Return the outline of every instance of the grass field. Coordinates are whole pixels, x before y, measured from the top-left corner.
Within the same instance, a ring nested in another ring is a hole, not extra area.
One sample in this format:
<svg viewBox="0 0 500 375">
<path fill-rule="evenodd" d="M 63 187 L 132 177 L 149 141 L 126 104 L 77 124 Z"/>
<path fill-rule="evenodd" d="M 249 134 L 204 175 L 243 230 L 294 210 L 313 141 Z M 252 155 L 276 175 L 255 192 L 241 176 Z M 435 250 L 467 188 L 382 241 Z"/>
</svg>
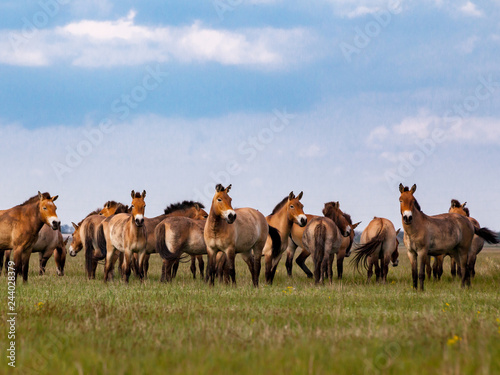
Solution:
<svg viewBox="0 0 500 375">
<path fill-rule="evenodd" d="M 342 282 L 335 280 L 333 285 L 315 286 L 295 267 L 293 280 L 287 278 L 284 264 L 280 264 L 275 284 L 271 287 L 262 285 L 257 291 L 252 287 L 248 271 L 240 259 L 237 265 L 237 288 L 220 284 L 211 289 L 200 280 L 192 280 L 186 263 L 180 266 L 180 276 L 170 285 L 159 283 L 160 265 L 159 257 L 153 255 L 149 281 L 142 284 L 133 276 L 129 286 L 118 280 L 105 286 L 100 265 L 98 280 L 88 281 L 84 276 L 82 255 L 67 260 L 65 277 L 56 277 L 53 260 L 49 261 L 47 275 L 38 277 L 38 257 L 32 257 L 29 284 L 17 286 L 16 368 L 13 372 L 7 364 L 7 286 L 1 306 L 2 355 L 0 361 L 0 373 L 83 374 L 261 374 L 489 374 L 500 373 L 500 250 L 489 248 L 478 257 L 477 275 L 470 289 L 461 289 L 459 282 L 451 279 L 447 260 L 444 279 L 440 282 L 426 281 L 426 292 L 412 291 L 409 265 L 405 250 L 401 250 L 400 267 L 390 269 L 387 285 L 365 284 L 365 276 L 357 274 L 348 265 Z"/>
</svg>

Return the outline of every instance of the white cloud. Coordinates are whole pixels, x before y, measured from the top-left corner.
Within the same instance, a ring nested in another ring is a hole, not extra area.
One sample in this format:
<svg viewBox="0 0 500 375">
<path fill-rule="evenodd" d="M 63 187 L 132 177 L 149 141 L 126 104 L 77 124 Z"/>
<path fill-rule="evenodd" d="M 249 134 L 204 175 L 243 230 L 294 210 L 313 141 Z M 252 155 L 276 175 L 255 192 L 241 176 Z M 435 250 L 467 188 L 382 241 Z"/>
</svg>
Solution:
<svg viewBox="0 0 500 375">
<path fill-rule="evenodd" d="M 476 36 L 472 36 L 462 41 L 462 42 L 457 48 L 461 53 L 465 54 L 469 54 L 473 52 L 476 46 L 480 39 Z"/>
<path fill-rule="evenodd" d="M 326 152 L 322 147 L 317 144 L 313 144 L 301 149 L 299 152 L 299 156 L 302 158 L 310 159 L 314 158 L 318 158 L 323 156 L 327 153 Z"/>
<path fill-rule="evenodd" d="M 469 1 L 468 1 L 458 9 L 464 14 L 468 16 L 475 17 L 481 17 L 483 16 L 483 12 L 479 10 L 473 2 Z"/>
<path fill-rule="evenodd" d="M 76 66 L 91 67 L 106 67 L 124 65 L 136 65 L 157 62 L 176 61 L 185 63 L 202 62 L 214 62 L 224 65 L 234 65 L 267 69 L 283 69 L 314 58 L 311 45 L 315 43 L 315 38 L 311 32 L 302 28 L 284 29 L 266 28 L 232 31 L 207 28 L 198 21 L 188 26 L 172 27 L 168 26 L 154 27 L 139 25 L 135 23 L 135 12 L 131 11 L 126 17 L 113 21 L 99 21 L 85 20 L 48 30 L 38 30 L 31 38 L 24 38 L 20 31 L 0 31 L 0 63 L 15 65 L 37 66 L 68 62 Z M 8 42 L 17 36 L 16 43 Z"/>
<path fill-rule="evenodd" d="M 367 144 L 374 147 L 379 147 L 381 142 L 383 142 L 387 139 L 390 134 L 390 133 L 389 129 L 385 126 L 379 126 L 375 128 L 370 132 L 370 133 L 367 140 Z"/>
</svg>

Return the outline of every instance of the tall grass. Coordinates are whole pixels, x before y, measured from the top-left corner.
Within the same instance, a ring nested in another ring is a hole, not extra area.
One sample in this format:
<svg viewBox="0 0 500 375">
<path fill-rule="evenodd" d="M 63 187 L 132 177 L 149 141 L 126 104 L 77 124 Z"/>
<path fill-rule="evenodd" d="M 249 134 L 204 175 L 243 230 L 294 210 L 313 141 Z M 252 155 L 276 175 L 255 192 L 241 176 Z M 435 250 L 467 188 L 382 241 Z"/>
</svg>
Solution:
<svg viewBox="0 0 500 375">
<path fill-rule="evenodd" d="M 233 373 L 244 374 L 400 374 L 437 374 L 500 373 L 500 251 L 487 249 L 478 257 L 477 274 L 470 289 L 461 289 L 459 280 L 451 280 L 448 266 L 441 282 L 426 280 L 426 292 L 412 291 L 409 263 L 403 248 L 399 267 L 390 269 L 387 285 L 365 284 L 365 277 L 346 267 L 343 281 L 334 280 L 332 285 L 316 286 L 295 266 L 293 279 L 287 278 L 284 265 L 280 265 L 274 285 L 253 289 L 246 265 L 239 260 L 237 264 L 237 287 L 216 284 L 212 289 L 199 279 L 193 280 L 186 264 L 180 266 L 178 278 L 170 285 L 159 283 L 160 263 L 158 256 L 153 256 L 147 281 L 142 284 L 133 276 L 129 285 L 116 281 L 106 284 L 102 281 L 102 265 L 98 273 L 98 280 L 87 281 L 83 272 L 84 258 L 68 258 L 65 277 L 57 277 L 52 259 L 45 276 L 38 276 L 37 258 L 32 260 L 29 283 L 17 285 L 17 373 L 120 374 L 158 373 L 179 374 Z M 7 340 L 7 292 L 5 286 L 2 310 L 2 354 Z M 0 374 L 9 372 L 6 355 L 0 361 Z"/>
</svg>

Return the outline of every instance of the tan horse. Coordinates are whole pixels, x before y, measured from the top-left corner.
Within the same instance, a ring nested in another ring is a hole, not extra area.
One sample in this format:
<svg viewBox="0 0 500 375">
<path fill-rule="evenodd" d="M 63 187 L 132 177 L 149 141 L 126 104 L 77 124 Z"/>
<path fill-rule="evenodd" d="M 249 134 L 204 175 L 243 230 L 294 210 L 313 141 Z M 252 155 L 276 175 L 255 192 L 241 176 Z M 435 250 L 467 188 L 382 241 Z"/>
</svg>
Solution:
<svg viewBox="0 0 500 375">
<path fill-rule="evenodd" d="M 111 271 L 117 258 L 118 252 L 124 253 L 124 260 L 122 266 L 122 273 L 124 281 L 128 283 L 131 272 L 131 266 L 132 256 L 135 252 L 139 253 L 139 267 L 143 266 L 142 262 L 144 258 L 147 240 L 147 235 L 144 226 L 144 214 L 146 205 L 144 199 L 146 195 L 145 191 L 141 194 L 132 190 L 131 195 L 132 201 L 130 214 L 126 213 L 117 214 L 105 219 L 99 226 L 97 236 L 97 241 L 102 254 L 106 254 L 106 260 L 104 280 L 108 281 L 111 275 Z"/>
<path fill-rule="evenodd" d="M 56 264 L 56 271 L 59 276 L 64 276 L 64 270 L 67 252 L 66 247 L 69 237 L 65 241 L 60 231 L 61 230 L 54 230 L 44 224 L 38 235 L 37 241 L 33 247 L 32 253 L 39 253 L 39 275 L 45 274 L 46 270 L 46 264 L 53 254 Z M 7 275 L 7 265 L 10 260 L 10 250 L 5 252 L 6 256 L 5 263 L 6 273 Z"/>
<path fill-rule="evenodd" d="M 373 274 L 373 265 L 375 268 L 376 280 L 386 284 L 389 265 L 391 261 L 394 267 L 398 265 L 399 261 L 398 258 L 399 254 L 398 250 L 399 242 L 397 237 L 401 229 L 396 230 L 392 222 L 388 219 L 375 217 L 369 224 L 362 233 L 359 245 L 357 246 L 355 256 L 351 262 L 358 270 L 361 262 L 367 271 L 367 282 L 369 282 Z"/>
<path fill-rule="evenodd" d="M 354 230 L 360 223 L 353 225 L 349 215 L 344 214 L 339 207 L 339 202 L 327 202 L 323 210 L 323 214 L 335 223 L 342 235 L 342 242 L 340 248 L 330 253 L 331 257 L 328 262 L 328 266 L 326 273 L 323 277 L 327 277 L 329 272 L 332 273 L 332 266 L 335 254 L 337 256 L 337 268 L 339 280 L 342 276 L 343 268 L 343 261 L 344 257 L 350 255 L 350 248 L 354 240 Z M 286 268 L 289 276 L 292 277 L 293 258 L 297 248 L 300 247 L 301 251 L 296 260 L 297 265 L 305 272 L 308 278 L 312 278 L 313 274 L 305 264 L 306 259 L 310 256 L 310 252 L 303 247 L 303 235 L 305 229 L 293 224 L 290 237 L 288 242 Z M 306 215 L 308 223 L 314 218 L 321 216 Z"/>
<path fill-rule="evenodd" d="M 81 221 L 78 224 L 72 223 L 74 230 L 72 237 L 72 241 L 69 249 L 71 257 L 75 257 L 83 248 L 85 256 L 85 269 L 89 279 L 95 279 L 96 270 L 99 261 L 105 259 L 105 254 L 103 254 L 99 248 L 97 240 L 97 233 L 99 226 L 105 218 L 120 213 L 130 213 L 130 207 L 114 201 L 109 201 L 104 204 L 103 209 L 97 209 L 89 214 Z"/>
<path fill-rule="evenodd" d="M 265 263 L 265 275 L 267 284 L 272 284 L 278 265 L 283 253 L 288 248 L 288 239 L 290 235 L 293 224 L 303 227 L 307 224 L 307 218 L 303 211 L 303 205 L 300 201 L 303 195 L 302 191 L 296 198 L 292 191 L 288 196 L 283 199 L 274 209 L 270 215 L 266 217 L 267 222 L 270 228 L 270 235 L 267 240 L 263 252 Z M 274 246 L 272 244 L 280 244 L 280 247 Z M 276 228 L 277 232 L 273 229 Z"/>
<path fill-rule="evenodd" d="M 34 245 L 38 239 L 38 235 L 44 224 L 49 225 L 54 231 L 60 229 L 60 222 L 56 213 L 56 207 L 54 203 L 58 196 L 51 197 L 49 193 L 42 193 L 38 192 L 38 195 L 31 198 L 22 204 L 7 210 L 3 210 L 0 214 L 0 250 L 12 250 L 14 255 L 15 271 L 15 277 L 22 272 L 24 281 L 28 281 L 29 259 Z"/>
<path fill-rule="evenodd" d="M 138 258 L 139 254 L 135 253 L 134 256 L 134 266 L 136 269 L 136 274 L 138 275 L 142 274 L 146 280 L 149 266 L 149 258 L 151 254 L 156 253 L 156 237 L 155 230 L 158 224 L 168 217 L 188 217 L 196 220 L 208 218 L 208 213 L 203 209 L 204 207 L 200 202 L 184 201 L 181 203 L 171 204 L 164 210 L 164 214 L 153 218 L 145 218 L 144 226 L 147 234 L 146 255 L 145 253 L 142 269 L 139 265 Z M 191 259 L 191 269 L 194 279 L 196 274 L 196 261 L 198 259 L 200 271 L 203 279 L 204 267 L 203 257 L 201 256 L 193 256 Z M 173 263 L 172 277 L 175 277 L 179 265 L 179 261 Z"/>
<path fill-rule="evenodd" d="M 428 256 L 449 255 L 455 259 L 465 271 L 462 276 L 462 286 L 470 285 L 470 273 L 467 265 L 468 255 L 471 250 L 472 241 L 475 233 L 486 240 L 496 240 L 486 228 L 475 228 L 467 218 L 461 215 L 452 213 L 430 216 L 424 214 L 414 196 L 416 184 L 410 189 L 400 184 L 400 205 L 403 227 L 405 233 L 404 240 L 412 267 L 413 286 L 416 290 L 420 279 L 420 289 L 424 290 L 425 268 Z"/>
<path fill-rule="evenodd" d="M 228 195 L 231 185 L 226 188 L 218 184 L 213 198 L 209 216 L 205 225 L 204 235 L 208 256 L 208 270 L 209 280 L 212 286 L 215 280 L 217 252 L 225 252 L 228 272 L 234 286 L 236 282 L 235 273 L 235 256 L 238 252 L 247 264 L 251 273 L 254 286 L 258 286 L 260 273 L 262 252 L 269 233 L 269 227 L 265 218 L 259 211 L 251 208 L 241 208 L 234 211 L 231 205 L 232 200 Z"/>
<path fill-rule="evenodd" d="M 160 255 L 163 261 L 161 281 L 171 281 L 175 274 L 172 270 L 173 264 L 178 264 L 181 257 L 182 253 L 187 253 L 192 257 L 201 256 L 207 253 L 204 237 L 204 230 L 207 219 L 193 219 L 186 217 L 176 216 L 166 218 L 157 225 L 155 230 L 156 250 Z"/>
<path fill-rule="evenodd" d="M 493 244 L 498 243 L 498 240 L 493 232 L 486 228 L 481 229 L 479 222 L 470 216 L 470 212 L 466 205 L 467 201 L 462 205 L 457 199 L 452 199 L 449 213 L 455 213 L 467 217 L 470 222 L 472 223 L 476 230 L 481 230 L 487 240 L 476 234 L 474 235 L 470 252 L 468 258 L 468 267 L 472 277 L 475 277 L 475 267 L 477 256 L 483 249 L 485 241 Z M 443 273 L 443 269 L 444 255 L 436 257 L 432 269 L 435 278 L 440 279 Z M 451 259 L 451 273 L 453 278 L 457 275 L 462 276 L 462 268 L 458 265 L 452 257 Z M 428 274 L 431 272 L 428 269 Z M 429 269 L 430 265 L 428 265 Z"/>
</svg>

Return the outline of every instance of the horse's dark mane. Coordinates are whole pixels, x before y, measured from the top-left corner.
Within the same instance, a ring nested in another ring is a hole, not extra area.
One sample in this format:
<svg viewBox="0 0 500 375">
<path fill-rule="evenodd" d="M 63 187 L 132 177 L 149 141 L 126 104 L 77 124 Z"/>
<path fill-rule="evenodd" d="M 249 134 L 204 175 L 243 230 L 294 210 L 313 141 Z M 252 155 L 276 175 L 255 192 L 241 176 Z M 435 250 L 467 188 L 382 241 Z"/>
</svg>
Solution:
<svg viewBox="0 0 500 375">
<path fill-rule="evenodd" d="M 23 206 L 37 202 L 39 199 L 39 198 L 38 194 L 30 198 L 18 206 Z M 41 194 L 44 199 L 50 199 L 51 197 L 49 193 L 48 192 L 45 192 Z"/>
<path fill-rule="evenodd" d="M 165 208 L 164 213 L 166 215 L 167 215 L 180 210 L 185 210 L 194 207 L 197 205 L 202 209 L 206 208 L 205 207 L 204 205 L 198 202 L 184 200 L 183 202 L 179 202 L 177 203 L 171 204 Z"/>
<path fill-rule="evenodd" d="M 130 211 L 130 209 L 128 205 L 124 205 L 123 203 L 117 202 L 113 200 L 112 200 L 105 203 L 104 207 L 117 206 L 115 213 L 115 214 L 122 213 L 129 213 Z M 139 198 L 141 197 L 140 195 Z"/>
<path fill-rule="evenodd" d="M 329 203 L 325 203 L 325 206 L 323 210 L 323 215 L 328 218 L 335 222 L 336 225 L 340 228 L 343 223 L 342 223 L 340 219 L 343 218 L 346 220 L 348 219 L 344 217 L 344 213 L 341 211 L 336 202 L 327 202 Z"/>
<path fill-rule="evenodd" d="M 276 214 L 288 201 L 289 196 L 286 196 L 282 201 L 277 204 L 270 215 L 271 216 Z"/>
<path fill-rule="evenodd" d="M 415 197 L 415 201 L 414 205 L 416 209 L 420 212 L 422 212 L 421 206 L 420 205 L 416 199 Z M 407 187 L 404 187 L 404 192 L 406 192 L 410 191 L 409 187 L 405 186 Z"/>
<path fill-rule="evenodd" d="M 350 215 L 346 213 L 343 213 L 343 215 L 346 219 L 349 224 L 352 225 L 353 223 L 352 224 L 352 219 Z"/>
<path fill-rule="evenodd" d="M 141 198 L 142 196 L 140 192 L 136 192 L 135 195 L 134 199 L 135 198 Z"/>
</svg>

